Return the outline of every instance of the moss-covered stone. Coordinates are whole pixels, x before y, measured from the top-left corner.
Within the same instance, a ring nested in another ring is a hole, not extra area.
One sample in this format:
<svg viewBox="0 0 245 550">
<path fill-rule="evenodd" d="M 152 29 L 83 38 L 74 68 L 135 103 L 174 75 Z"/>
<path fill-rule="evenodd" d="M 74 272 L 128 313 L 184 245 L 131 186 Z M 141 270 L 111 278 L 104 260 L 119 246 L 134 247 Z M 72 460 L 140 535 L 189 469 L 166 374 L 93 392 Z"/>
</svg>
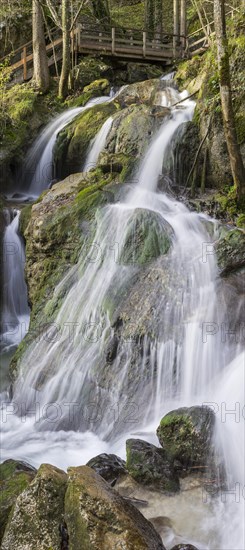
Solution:
<svg viewBox="0 0 245 550">
<path fill-rule="evenodd" d="M 115 550 L 120 547 L 129 550 L 160 550 L 164 548 L 160 538 L 152 526 L 141 514 L 138 510 L 121 497 L 97 474 L 87 466 L 68 469 L 68 486 L 65 499 L 65 516 L 69 534 L 69 550 L 89 550 L 93 548 L 97 550 Z"/>
<path fill-rule="evenodd" d="M 244 230 L 235 229 L 230 231 L 224 236 L 218 240 L 215 246 L 217 257 L 218 265 L 221 271 L 221 275 L 226 275 L 231 272 L 239 269 L 245 266 L 245 234 Z"/>
<path fill-rule="evenodd" d="M 157 430 L 157 435 L 160 443 L 173 459 L 179 461 L 186 470 L 197 466 L 205 471 L 208 459 L 212 453 L 212 442 L 214 423 L 214 414 L 212 410 L 205 406 L 201 407 L 196 406 L 188 408 L 186 407 L 174 410 L 163 417 Z"/>
<path fill-rule="evenodd" d="M 55 467 L 44 463 L 39 469 L 35 477 L 28 487 L 20 494 L 10 515 L 1 546 L 2 550 L 11 550 L 15 548 L 30 550 L 35 550 L 38 548 L 41 550 L 58 550 L 61 544 L 60 529 L 60 525 L 62 521 L 64 512 L 64 500 L 66 488 L 66 474 L 62 471 Z"/>
<path fill-rule="evenodd" d="M 162 217 L 153 212 L 140 209 L 136 209 L 128 225 L 128 228 L 124 244 L 119 261 L 125 265 L 146 265 L 158 257 L 167 253 L 171 245 L 171 239 L 172 231 L 170 227 L 162 218 Z"/>
<path fill-rule="evenodd" d="M 130 439 L 126 441 L 126 447 L 127 457 L 126 466 L 129 473 L 137 482 L 153 489 L 168 492 L 176 492 L 179 488 L 179 483 L 178 478 L 174 470 L 173 463 L 164 449 L 158 448 L 147 442 L 136 439 Z"/>
<path fill-rule="evenodd" d="M 0 509 L 0 542 L 1 542 L 8 519 L 9 516 L 18 496 L 25 490 L 33 479 L 36 473 L 36 469 L 26 463 L 8 459 L 0 465 L 0 480 L 1 486 Z"/>
<path fill-rule="evenodd" d="M 117 108 L 115 102 L 110 102 L 100 105 L 96 105 L 85 111 L 72 122 L 66 126 L 64 130 L 60 132 L 56 141 L 54 152 L 54 159 L 56 166 L 57 177 L 63 178 L 82 169 L 90 143 L 109 116 L 116 112 Z"/>
</svg>

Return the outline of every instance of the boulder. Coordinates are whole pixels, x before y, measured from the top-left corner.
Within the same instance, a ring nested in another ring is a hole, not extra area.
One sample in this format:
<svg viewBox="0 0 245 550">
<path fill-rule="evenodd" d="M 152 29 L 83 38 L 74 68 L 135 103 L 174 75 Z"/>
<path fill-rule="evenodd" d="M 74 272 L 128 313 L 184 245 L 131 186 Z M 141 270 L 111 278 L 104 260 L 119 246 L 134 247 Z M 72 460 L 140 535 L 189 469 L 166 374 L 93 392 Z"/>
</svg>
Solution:
<svg viewBox="0 0 245 550">
<path fill-rule="evenodd" d="M 68 486 L 65 499 L 65 517 L 69 534 L 69 550 L 89 550 L 93 548 L 97 550 L 163 550 L 161 539 L 151 523 L 147 521 L 137 509 L 125 500 L 110 487 L 107 482 L 93 470 L 87 466 L 68 468 Z"/>
<path fill-rule="evenodd" d="M 89 56 L 82 59 L 78 65 L 73 69 L 73 73 L 74 83 L 75 90 L 82 88 L 82 89 L 87 86 L 94 81 L 101 80 L 101 78 L 107 78 L 110 73 L 112 72 L 110 68 L 102 59 L 95 57 L 89 57 Z"/>
<path fill-rule="evenodd" d="M 54 149 L 54 160 L 56 167 L 56 174 L 57 178 L 62 179 L 71 174 L 81 171 L 86 158 L 89 146 L 104 123 L 116 110 L 116 106 L 114 102 L 109 102 L 107 103 L 95 105 L 84 111 L 79 115 L 58 134 Z M 86 87 L 87 94 L 90 94 L 89 87 Z M 94 95 L 102 95 L 97 93 Z"/>
<path fill-rule="evenodd" d="M 171 227 L 160 215 L 154 212 L 138 208 L 134 212 L 130 220 L 129 220 L 127 233 L 119 260 L 122 265 L 147 265 L 155 259 L 162 255 L 166 254 L 169 250 L 171 245 L 171 238 L 173 234 Z"/>
<path fill-rule="evenodd" d="M 115 481 L 122 475 L 127 474 L 126 465 L 125 461 L 113 454 L 100 454 L 90 460 L 87 464 L 92 469 L 110 484 L 114 484 Z"/>
<path fill-rule="evenodd" d="M 218 266 L 220 269 L 222 275 L 226 275 L 243 267 L 245 267 L 245 230 L 234 229 L 230 231 L 216 242 L 215 247 L 217 258 Z"/>
<path fill-rule="evenodd" d="M 40 467 L 34 479 L 30 484 L 17 498 L 6 528 L 3 539 L 1 549 L 4 550 L 23 549 L 28 550 L 36 550 L 59 549 L 61 545 L 62 520 L 64 512 L 64 501 L 67 477 L 65 473 L 57 468 L 47 464 L 40 465 Z"/>
<path fill-rule="evenodd" d="M 1 542 L 8 519 L 9 516 L 19 494 L 26 489 L 35 476 L 37 470 L 27 463 L 10 459 L 3 462 L 0 466 L 1 491 L 0 510 L 0 542 Z"/>
<path fill-rule="evenodd" d="M 184 469 L 188 469 L 198 467 L 198 471 L 205 470 L 209 458 L 213 451 L 212 446 L 212 441 L 215 419 L 214 413 L 208 406 L 194 406 L 189 408 L 185 407 L 174 410 L 163 417 L 157 430 L 157 435 L 160 443 L 173 460 L 177 460 Z"/>
<path fill-rule="evenodd" d="M 137 439 L 128 439 L 126 443 L 127 459 L 126 466 L 129 473 L 135 480 L 151 489 L 160 490 L 170 492 L 176 492 L 179 488 L 179 481 L 173 466 L 173 462 L 169 458 L 165 450 L 161 448 L 158 448 L 147 442 Z"/>
</svg>

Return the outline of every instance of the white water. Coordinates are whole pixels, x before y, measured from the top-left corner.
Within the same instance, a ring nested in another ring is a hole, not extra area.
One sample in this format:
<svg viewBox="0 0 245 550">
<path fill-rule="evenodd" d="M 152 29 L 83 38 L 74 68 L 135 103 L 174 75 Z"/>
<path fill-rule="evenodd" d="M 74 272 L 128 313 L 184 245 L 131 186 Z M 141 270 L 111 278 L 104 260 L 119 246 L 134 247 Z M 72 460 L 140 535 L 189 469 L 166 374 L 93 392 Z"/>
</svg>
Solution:
<svg viewBox="0 0 245 550">
<path fill-rule="evenodd" d="M 20 211 L 12 210 L 5 210 L 6 228 L 4 232 L 3 243 L 3 293 L 2 314 L 1 339 L 0 337 L 1 350 L 4 354 L 17 346 L 24 337 L 28 329 L 29 323 L 29 309 L 27 303 L 27 290 L 24 278 L 25 254 L 24 244 L 18 232 Z"/>
<path fill-rule="evenodd" d="M 137 186 L 132 188 L 124 201 L 104 208 L 98 217 L 96 233 L 92 247 L 82 251 L 78 265 L 74 267 L 56 289 L 54 303 L 63 294 L 65 298 L 53 326 L 45 334 L 37 335 L 36 341 L 28 349 L 23 358 L 12 404 L 2 403 L 3 426 L 2 458 L 19 457 L 37 465 L 43 461 L 53 463 L 63 468 L 83 463 L 100 452 L 115 452 L 123 456 L 126 438 L 138 431 L 151 432 L 141 438 L 157 441 L 153 435 L 160 418 L 169 410 L 184 405 L 220 402 L 224 400 L 243 402 L 244 396 L 242 382 L 242 356 L 236 358 L 238 351 L 232 340 L 221 341 L 220 328 L 227 316 L 225 305 L 217 301 L 218 275 L 215 256 L 206 253 L 210 237 L 206 230 L 203 217 L 189 212 L 185 206 L 156 191 L 158 177 L 161 173 L 165 150 L 179 125 L 192 117 L 194 104 L 187 99 L 179 109 L 172 109 L 172 116 L 161 128 L 150 147 L 137 175 Z M 134 342 L 126 340 L 120 344 L 116 358 L 110 366 L 112 381 L 104 385 L 100 375 L 105 343 L 113 334 L 106 310 L 106 303 L 116 289 L 118 295 L 137 270 L 137 266 L 124 265 L 120 259 L 129 227 L 136 209 L 152 212 L 171 225 L 174 235 L 172 250 L 166 258 L 166 268 L 169 278 L 165 294 L 159 296 L 158 305 L 155 315 L 161 315 L 162 333 L 153 341 L 145 337 L 143 355 L 135 365 L 138 382 L 137 392 L 130 398 L 128 394 L 129 375 L 134 353 Z M 205 528 L 200 518 L 200 538 L 197 547 L 212 550 L 242 550 L 244 541 L 241 523 L 243 503 L 235 509 L 217 500 L 212 527 Z M 242 422 L 239 427 L 217 422 L 217 440 L 225 455 L 228 475 L 244 484 Z M 218 327 L 215 335 L 209 334 L 207 325 L 210 321 Z M 209 505 L 201 501 L 197 504 L 204 515 Z M 175 103 L 176 95 L 174 91 L 171 102 Z M 189 539 L 191 543 L 191 517 Z"/>
<path fill-rule="evenodd" d="M 58 135 L 76 116 L 95 105 L 102 104 L 113 99 L 108 96 L 104 96 L 91 99 L 86 105 L 82 107 L 72 108 L 59 115 L 47 125 L 41 135 L 36 139 L 27 156 L 25 167 L 25 178 L 30 181 L 29 187 L 24 192 L 16 194 L 16 192 L 13 197 L 15 201 L 23 202 L 27 200 L 31 201 L 36 200 L 45 189 L 49 188 L 54 177 L 53 152 L 54 146 Z M 12 200 L 12 196 L 7 196 L 8 200 Z"/>
<path fill-rule="evenodd" d="M 100 154 L 105 146 L 107 137 L 111 128 L 113 120 L 113 117 L 109 117 L 105 122 L 101 128 L 97 135 L 93 141 L 85 163 L 83 168 L 83 172 L 87 172 L 96 167 L 97 162 Z"/>
</svg>

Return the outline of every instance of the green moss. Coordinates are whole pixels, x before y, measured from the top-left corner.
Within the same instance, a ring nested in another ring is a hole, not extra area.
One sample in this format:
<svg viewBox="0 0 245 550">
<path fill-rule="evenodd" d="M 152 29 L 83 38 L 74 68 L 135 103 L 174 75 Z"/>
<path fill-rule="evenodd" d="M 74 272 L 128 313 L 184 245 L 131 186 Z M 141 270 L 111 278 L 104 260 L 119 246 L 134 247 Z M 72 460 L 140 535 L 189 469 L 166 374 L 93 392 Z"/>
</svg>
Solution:
<svg viewBox="0 0 245 550">
<path fill-rule="evenodd" d="M 32 205 L 28 205 L 21 209 L 20 220 L 19 229 L 22 235 L 24 236 L 25 231 L 30 220 L 31 216 Z"/>
<path fill-rule="evenodd" d="M 245 214 L 240 214 L 237 219 L 236 221 L 236 225 L 240 228 L 241 228 L 245 229 Z"/>
<path fill-rule="evenodd" d="M 1 496 L 0 499 L 0 542 L 2 538 L 10 513 L 18 495 L 22 493 L 26 488 L 29 484 L 33 478 L 35 474 L 30 471 L 21 471 L 21 469 L 18 470 L 19 462 L 12 460 L 8 460 L 1 464 L 0 467 Z"/>
<path fill-rule="evenodd" d="M 242 145 L 245 141 L 245 114 L 240 112 L 238 113 L 237 114 L 235 120 L 237 136 L 238 141 L 239 145 Z"/>
<path fill-rule="evenodd" d="M 135 29 L 139 28 L 140 29 L 144 28 L 144 2 L 138 2 L 131 5 L 118 5 L 118 2 L 113 2 L 111 9 L 111 14 L 112 22 L 117 26 L 121 26 L 126 28 L 130 27 Z"/>
</svg>

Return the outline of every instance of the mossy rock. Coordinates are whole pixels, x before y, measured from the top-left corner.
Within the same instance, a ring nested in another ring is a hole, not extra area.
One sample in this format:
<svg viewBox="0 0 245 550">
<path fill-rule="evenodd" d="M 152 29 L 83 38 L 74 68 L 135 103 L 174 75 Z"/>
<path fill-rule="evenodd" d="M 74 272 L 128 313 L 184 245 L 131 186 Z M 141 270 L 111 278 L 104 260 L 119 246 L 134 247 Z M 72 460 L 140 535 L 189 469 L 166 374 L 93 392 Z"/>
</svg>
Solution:
<svg viewBox="0 0 245 550">
<path fill-rule="evenodd" d="M 104 150 L 100 155 L 98 161 L 98 166 L 104 174 L 118 174 L 119 180 L 122 182 L 128 179 L 132 173 L 134 169 L 135 163 L 135 158 L 131 155 L 126 154 L 122 153 L 110 153 Z"/>
<path fill-rule="evenodd" d="M 155 446 L 147 442 L 137 439 L 130 439 L 126 441 L 126 449 L 127 457 L 126 466 L 129 473 L 137 482 L 151 489 L 167 492 L 175 492 L 179 490 L 179 481 L 171 460 L 164 449 L 155 447 Z"/>
<path fill-rule="evenodd" d="M 212 446 L 212 440 L 215 420 L 213 411 L 209 408 L 205 406 L 195 406 L 189 408 L 185 407 L 171 411 L 163 417 L 157 430 L 157 435 L 160 443 L 173 460 L 178 460 L 184 469 L 187 470 L 197 466 L 205 470 L 208 460 L 213 451 Z"/>
<path fill-rule="evenodd" d="M 105 61 L 98 57 L 90 57 L 90 56 L 82 59 L 78 65 L 74 68 L 73 73 L 75 91 L 80 88 L 83 89 L 90 84 L 96 81 L 100 80 L 108 75 L 111 76 L 112 70 L 109 65 L 106 64 Z M 109 86 L 109 82 L 107 80 L 107 87 Z"/>
<path fill-rule="evenodd" d="M 158 257 L 167 253 L 170 249 L 171 243 L 172 230 L 168 223 L 163 220 L 161 216 L 149 210 L 136 209 L 131 219 L 129 220 L 127 232 L 125 240 L 119 261 L 124 265 L 138 265 L 143 266 L 148 264 Z"/>
<path fill-rule="evenodd" d="M 110 102 L 100 105 L 96 105 L 86 110 L 60 132 L 57 138 L 54 150 L 54 161 L 56 164 L 57 177 L 61 179 L 68 176 L 69 174 L 81 171 L 83 165 L 85 161 L 90 142 L 92 141 L 106 120 L 110 116 L 116 112 L 117 108 L 115 102 Z"/>
<path fill-rule="evenodd" d="M 110 89 L 110 85 L 108 80 L 106 79 L 99 79 L 92 82 L 84 88 L 84 93 L 91 93 L 92 91 L 92 97 L 94 97 L 104 95 L 109 95 Z"/>
<path fill-rule="evenodd" d="M 42 550 L 59 549 L 61 544 L 60 527 L 64 512 L 64 500 L 66 488 L 67 477 L 65 473 L 57 468 L 44 463 L 40 467 L 34 479 L 24 491 L 18 497 L 10 515 L 1 546 L 2 550 L 11 550 L 14 548 L 25 548 L 29 550 L 35 550 L 38 548 Z"/>
<path fill-rule="evenodd" d="M 233 271 L 235 271 L 245 266 L 245 234 L 244 230 L 234 229 L 229 231 L 226 235 L 217 241 L 215 247 L 217 258 L 218 265 L 221 271 L 221 275 L 226 275 Z"/>
<path fill-rule="evenodd" d="M 5 528 L 7 524 L 8 518 L 17 498 L 28 486 L 35 476 L 36 472 L 35 468 L 24 462 L 21 462 L 10 459 L 3 462 L 0 466 L 1 496 L 0 503 L 0 542 L 2 540 Z"/>
<path fill-rule="evenodd" d="M 68 469 L 68 486 L 65 498 L 65 517 L 69 534 L 69 550 L 89 549 L 93 548 L 97 550 L 114 550 L 122 548 L 126 550 L 164 550 L 160 537 L 155 530 L 152 524 L 147 521 L 136 508 L 126 501 L 115 491 L 92 469 L 87 466 Z"/>
</svg>

